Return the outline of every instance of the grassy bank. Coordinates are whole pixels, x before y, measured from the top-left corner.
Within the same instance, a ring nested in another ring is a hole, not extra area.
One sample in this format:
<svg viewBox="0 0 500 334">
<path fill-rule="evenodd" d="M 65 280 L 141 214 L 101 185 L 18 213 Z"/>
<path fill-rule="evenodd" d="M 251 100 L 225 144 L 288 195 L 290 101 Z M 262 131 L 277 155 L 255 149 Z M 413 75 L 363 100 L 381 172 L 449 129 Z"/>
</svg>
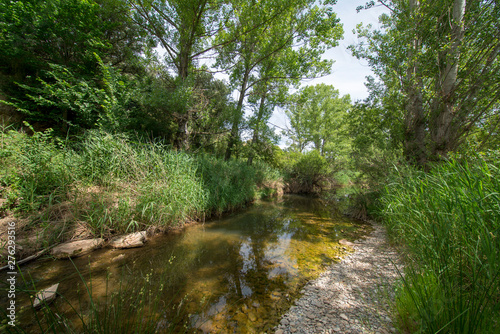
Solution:
<svg viewBox="0 0 500 334">
<path fill-rule="evenodd" d="M 411 169 L 397 170 L 386 187 L 380 199 L 380 209 L 378 213 L 387 225 L 394 239 L 407 250 L 408 264 L 401 289 L 398 293 L 396 305 L 400 329 L 409 332 L 438 333 L 492 333 L 498 330 L 500 290 L 500 154 L 498 151 L 466 159 L 452 159 L 445 163 L 434 166 L 430 172 L 426 173 Z"/>
<path fill-rule="evenodd" d="M 0 213 L 2 217 L 14 213 L 23 223 L 18 226 L 17 242 L 24 248 L 39 249 L 65 240 L 93 236 L 108 237 L 114 234 L 154 228 L 165 229 L 182 224 L 187 221 L 202 220 L 209 216 L 237 208 L 260 196 L 272 195 L 276 192 L 272 185 L 278 183 L 279 174 L 267 166 L 259 163 L 249 166 L 245 162 L 234 160 L 226 162 L 207 155 L 196 155 L 173 151 L 161 142 L 132 138 L 125 135 L 113 135 L 98 131 L 90 131 L 74 142 L 63 141 L 52 136 L 50 131 L 38 132 L 31 136 L 15 131 L 2 131 L 0 141 L 0 170 L 1 200 Z"/>
</svg>

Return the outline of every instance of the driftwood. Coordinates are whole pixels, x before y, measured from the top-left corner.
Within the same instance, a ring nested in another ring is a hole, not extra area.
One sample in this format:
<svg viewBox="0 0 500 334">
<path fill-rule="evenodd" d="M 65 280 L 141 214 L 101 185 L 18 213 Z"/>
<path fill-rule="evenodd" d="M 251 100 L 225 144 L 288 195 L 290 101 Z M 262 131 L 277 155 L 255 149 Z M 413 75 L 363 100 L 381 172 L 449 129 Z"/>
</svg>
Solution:
<svg viewBox="0 0 500 334">
<path fill-rule="evenodd" d="M 56 245 L 49 247 L 38 252 L 33 255 L 27 257 L 23 259 L 16 262 L 16 265 L 20 265 L 31 261 L 36 259 L 54 247 Z M 0 271 L 2 271 L 9 268 L 11 266 L 7 265 L 0 268 Z"/>
</svg>

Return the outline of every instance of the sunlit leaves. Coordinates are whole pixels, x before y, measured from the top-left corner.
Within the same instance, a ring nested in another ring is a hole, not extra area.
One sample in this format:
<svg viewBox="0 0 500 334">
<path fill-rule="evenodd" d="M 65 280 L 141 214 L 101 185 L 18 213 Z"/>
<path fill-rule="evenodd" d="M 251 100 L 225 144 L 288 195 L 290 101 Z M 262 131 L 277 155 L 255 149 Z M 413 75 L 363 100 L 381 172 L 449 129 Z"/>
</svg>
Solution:
<svg viewBox="0 0 500 334">
<path fill-rule="evenodd" d="M 351 103 L 349 95 L 340 97 L 339 92 L 333 86 L 322 84 L 314 86 L 306 86 L 300 90 L 291 97 L 287 106 L 286 113 L 289 119 L 291 127 L 288 135 L 293 141 L 292 147 L 301 152 L 308 148 L 313 147 L 332 162 L 341 157 L 345 157 L 350 146 L 350 141 L 347 134 L 346 122 L 349 117 L 348 113 L 351 107 Z"/>
</svg>

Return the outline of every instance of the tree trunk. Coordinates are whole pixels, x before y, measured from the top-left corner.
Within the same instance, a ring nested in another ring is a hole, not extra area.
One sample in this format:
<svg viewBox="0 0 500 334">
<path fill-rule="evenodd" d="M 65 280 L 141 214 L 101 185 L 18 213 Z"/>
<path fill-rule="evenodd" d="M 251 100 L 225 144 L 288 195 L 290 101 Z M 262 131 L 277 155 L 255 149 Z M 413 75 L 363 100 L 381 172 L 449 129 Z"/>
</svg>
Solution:
<svg viewBox="0 0 500 334">
<path fill-rule="evenodd" d="M 420 78 L 415 78 L 418 80 L 409 88 L 408 97 L 408 104 L 406 108 L 405 125 L 405 143 L 404 147 L 406 159 L 411 163 L 421 166 L 425 164 L 427 155 L 425 143 L 425 125 L 426 125 L 424 113 L 423 102 L 421 91 L 422 86 Z"/>
<path fill-rule="evenodd" d="M 239 127 L 242 116 L 243 104 L 246 93 L 250 70 L 248 65 L 244 74 L 241 86 L 238 103 L 233 120 L 233 122 L 229 138 L 228 144 L 225 155 L 225 161 L 229 160 L 232 154 L 234 145 L 235 145 L 238 138 L 239 132 Z"/>
<path fill-rule="evenodd" d="M 189 70 L 192 63 L 192 53 L 196 38 L 196 29 L 202 20 L 203 12 L 204 14 L 207 1 L 201 1 L 193 8 L 192 21 L 182 22 L 181 27 L 179 45 L 178 62 L 177 67 L 179 76 L 184 84 L 189 75 Z M 177 141 L 178 143 L 177 147 L 184 150 L 188 150 L 190 145 L 189 123 L 191 119 L 191 112 L 187 109 L 185 115 L 179 119 L 178 132 L 179 137 Z"/>
<path fill-rule="evenodd" d="M 188 110 L 185 116 L 184 114 L 182 118 L 181 116 L 178 121 L 178 135 L 176 148 L 183 150 L 188 150 L 190 145 L 189 144 L 189 127 L 190 114 Z"/>
<path fill-rule="evenodd" d="M 408 100 L 406 108 L 405 120 L 404 149 L 405 156 L 408 161 L 417 165 L 421 165 L 425 164 L 426 160 L 425 133 L 425 124 L 426 126 L 424 111 L 422 93 L 422 79 L 419 66 L 417 65 L 418 61 L 414 59 L 418 54 L 421 47 L 420 37 L 416 35 L 413 41 L 413 44 L 408 53 L 408 58 L 412 64 L 407 70 L 407 76 L 408 80 L 407 87 Z M 419 5 L 419 0 L 410 0 L 410 10 L 412 15 L 414 15 Z"/>
<path fill-rule="evenodd" d="M 459 48 L 462 42 L 464 34 L 464 18 L 466 6 L 466 0 L 455 0 L 453 5 L 451 25 L 451 45 L 449 51 L 444 51 L 442 58 L 444 62 L 438 80 L 440 91 L 439 100 L 435 105 L 437 110 L 433 110 L 433 122 L 431 136 L 433 144 L 432 154 L 434 157 L 445 156 L 451 150 L 455 148 L 456 141 L 454 135 L 458 132 L 461 125 L 459 122 L 453 122 L 460 110 L 456 110 L 456 101 L 454 96 L 457 80 L 459 65 L 460 52 Z"/>
<path fill-rule="evenodd" d="M 250 145 L 251 145 L 251 149 L 247 162 L 248 165 L 251 165 L 253 161 L 254 153 L 254 145 L 257 143 L 259 135 L 260 127 L 260 123 L 263 117 L 264 112 L 265 108 L 265 102 L 267 94 L 267 90 L 262 94 L 259 106 L 259 110 L 257 115 L 256 126 L 254 130 L 252 139 Z"/>
</svg>

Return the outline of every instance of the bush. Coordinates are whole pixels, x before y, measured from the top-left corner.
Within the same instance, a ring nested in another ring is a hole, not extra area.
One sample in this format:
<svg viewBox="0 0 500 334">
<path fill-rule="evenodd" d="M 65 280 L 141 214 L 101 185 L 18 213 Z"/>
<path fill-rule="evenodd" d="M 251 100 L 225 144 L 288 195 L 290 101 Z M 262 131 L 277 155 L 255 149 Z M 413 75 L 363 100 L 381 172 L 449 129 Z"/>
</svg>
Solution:
<svg viewBox="0 0 500 334">
<path fill-rule="evenodd" d="M 71 156 L 64 148 L 64 144 L 52 135 L 51 129 L 44 132 L 36 132 L 31 136 L 13 131 L 1 132 L 1 141 L 0 164 L 2 168 L 1 181 L 3 186 L 7 187 L 9 192 L 6 196 L 16 201 L 22 211 L 35 211 L 50 202 L 57 202 L 66 199 L 72 181 L 70 169 L 71 163 Z"/>
<path fill-rule="evenodd" d="M 245 161 L 231 160 L 226 162 L 204 154 L 198 161 L 199 171 L 198 173 L 201 178 L 208 195 L 207 211 L 219 214 L 226 210 L 231 210 L 248 202 L 254 199 L 256 192 L 258 180 L 257 171 L 255 167 L 247 165 Z"/>
<path fill-rule="evenodd" d="M 408 250 L 411 261 L 404 280 L 404 288 L 399 300 L 411 300 L 412 307 L 418 314 L 418 325 L 424 333 L 488 333 L 497 326 L 500 296 L 500 188 L 499 151 L 486 155 L 473 157 L 467 161 L 458 157 L 436 166 L 428 173 L 409 168 L 397 170 L 385 189 L 380 200 L 382 205 L 381 214 L 390 231 Z"/>
<path fill-rule="evenodd" d="M 313 150 L 305 154 L 293 155 L 285 163 L 285 177 L 286 191 L 290 193 L 319 193 L 331 184 L 330 173 L 326 159 L 316 150 Z"/>
</svg>

